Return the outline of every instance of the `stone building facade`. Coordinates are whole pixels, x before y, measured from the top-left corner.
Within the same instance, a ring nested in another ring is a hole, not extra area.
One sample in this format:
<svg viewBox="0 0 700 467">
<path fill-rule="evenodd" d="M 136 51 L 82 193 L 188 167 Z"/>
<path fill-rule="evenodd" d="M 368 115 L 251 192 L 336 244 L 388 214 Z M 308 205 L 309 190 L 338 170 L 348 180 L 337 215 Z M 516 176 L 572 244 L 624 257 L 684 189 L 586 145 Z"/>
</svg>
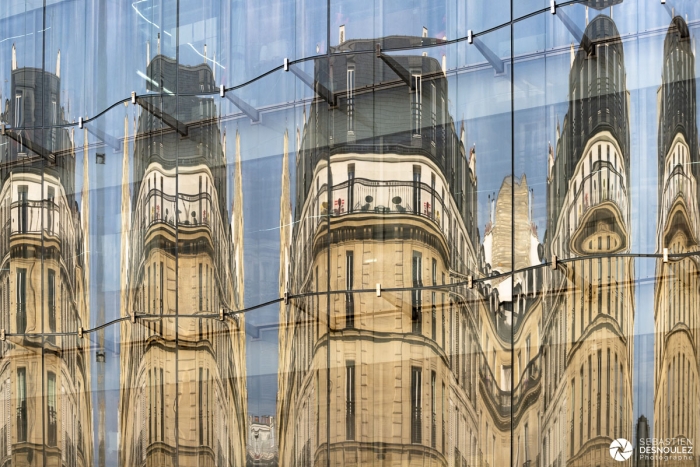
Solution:
<svg viewBox="0 0 700 467">
<path fill-rule="evenodd" d="M 698 317 L 700 312 L 696 297 L 699 288 L 697 257 L 682 257 L 684 253 L 697 251 L 699 230 L 697 181 L 699 176 L 696 110 L 695 58 L 687 25 L 682 17 L 676 16 L 670 24 L 664 43 L 664 66 L 661 86 L 658 91 L 659 115 L 659 185 L 657 239 L 658 253 L 671 255 L 668 261 L 657 259 L 654 302 L 655 344 L 654 438 L 687 438 L 692 440 L 697 436 L 699 385 L 700 362 L 697 351 L 700 344 L 698 333 Z M 674 461 L 678 466 L 698 466 L 698 455 L 691 458 Z M 664 461 L 655 461 L 652 465 L 662 465 Z"/>
<path fill-rule="evenodd" d="M 555 256 L 561 261 L 555 270 L 547 270 L 545 275 L 542 326 L 543 385 L 541 443 L 540 451 L 543 465 L 561 466 L 615 465 L 608 451 L 609 444 L 616 438 L 633 439 L 633 336 L 635 309 L 634 292 L 634 262 L 627 256 L 606 256 L 631 252 L 630 191 L 629 94 L 627 90 L 623 47 L 615 23 L 607 14 L 601 13 L 588 23 L 578 50 L 572 54 L 569 88 L 570 92 L 569 109 L 556 145 L 556 154 L 550 149 L 547 195 L 548 223 L 545 239 L 546 256 L 551 261 Z M 610 5 L 596 5 L 599 10 Z"/>
<path fill-rule="evenodd" d="M 294 299 L 280 305 L 278 420 L 280 465 L 353 465 L 378 463 L 436 465 L 502 465 L 508 461 L 510 441 L 510 411 L 502 368 L 509 359 L 509 341 L 499 336 L 498 317 L 507 314 L 493 286 L 480 282 L 469 289 L 466 280 L 482 278 L 485 265 L 477 223 L 476 149 L 467 149 L 465 130 L 456 126 L 448 110 L 448 83 L 439 60 L 423 56 L 356 53 L 375 49 L 374 41 L 359 40 L 340 43 L 337 50 L 347 52 L 330 66 L 323 58 L 316 61 L 314 74 L 321 87 L 332 90 L 333 98 L 322 90 L 303 115 L 303 126 L 297 132 L 295 157 L 290 157 L 289 134 L 285 134 L 280 221 L 280 294 L 318 292 L 322 295 Z M 426 37 L 389 37 L 378 40 L 383 48 L 435 41 Z M 401 289 L 374 293 L 374 288 Z M 291 168 L 296 178 L 291 192 Z"/>
<path fill-rule="evenodd" d="M 236 134 L 233 219 L 227 207 L 226 136 L 219 131 L 215 98 L 195 94 L 216 90 L 212 69 L 206 64 L 195 66 L 176 65 L 176 61 L 159 54 L 148 64 L 149 90 L 176 89 L 192 96 L 183 98 L 155 97 L 138 98 L 142 108 L 134 137 L 132 172 L 127 144 L 124 148 L 122 191 L 122 314 L 129 319 L 121 323 L 120 465 L 241 466 L 245 464 L 247 412 L 244 319 L 241 315 L 219 319 L 220 313 L 243 309 L 243 234 L 240 138 Z M 124 119 L 125 140 L 129 139 L 129 121 Z"/>
<path fill-rule="evenodd" d="M 3 336 L 0 342 L 0 464 L 17 466 L 56 466 L 85 467 L 93 465 L 92 422 L 89 341 L 77 336 L 78 328 L 90 326 L 89 285 L 89 181 L 87 172 L 84 177 L 82 197 L 76 190 L 76 150 L 73 131 L 61 128 L 39 129 L 46 124 L 57 125 L 66 124 L 61 99 L 60 52 L 57 57 L 54 72 L 18 66 L 14 44 L 12 48 L 11 96 L 5 103 L 2 121 L 11 123 L 13 129 L 5 129 L 0 139 L 0 324 Z M 40 102 L 51 102 L 50 106 L 40 106 Z M 59 335 L 65 331 L 74 335 Z"/>
</svg>

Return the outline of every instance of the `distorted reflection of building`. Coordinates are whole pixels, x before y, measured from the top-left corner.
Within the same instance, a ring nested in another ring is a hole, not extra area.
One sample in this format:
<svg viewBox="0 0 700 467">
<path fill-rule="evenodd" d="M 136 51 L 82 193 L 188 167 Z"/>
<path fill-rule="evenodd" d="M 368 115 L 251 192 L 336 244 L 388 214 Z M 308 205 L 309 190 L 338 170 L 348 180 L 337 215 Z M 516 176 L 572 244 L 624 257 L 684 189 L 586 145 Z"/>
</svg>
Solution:
<svg viewBox="0 0 700 467">
<path fill-rule="evenodd" d="M 275 430 L 276 430 L 275 418 L 272 416 L 248 416 L 247 460 L 247 466 L 278 466 L 278 449 Z"/>
<path fill-rule="evenodd" d="M 139 97 L 136 102 L 142 107 L 134 136 L 133 173 L 129 167 L 128 145 L 123 146 L 121 308 L 123 316 L 132 318 L 121 323 L 120 465 L 241 466 L 245 463 L 247 411 L 246 407 L 244 317 L 219 319 L 219 312 L 243 308 L 243 234 L 240 138 L 235 136 L 234 200 L 232 221 L 227 208 L 226 133 L 221 134 L 215 97 L 209 95 L 198 97 L 196 93 L 217 91 L 212 70 L 205 64 L 194 66 L 177 65 L 175 60 L 158 54 L 148 63 L 148 90 L 165 94 L 157 97 Z M 128 140 L 129 122 L 125 116 L 124 133 Z M 189 97 L 170 97 L 175 90 Z"/>
<path fill-rule="evenodd" d="M 638 418 L 636 426 L 635 439 L 638 440 L 652 438 L 651 434 L 648 419 L 643 415 Z M 635 449 L 633 463 L 634 467 L 651 467 L 653 464 L 649 458 L 640 452 L 640 449 Z"/>
<path fill-rule="evenodd" d="M 343 40 L 344 28 L 332 67 L 323 59 L 315 60 L 316 98 L 296 135 L 296 159 L 289 160 L 289 137 L 285 134 L 280 222 L 280 293 L 324 292 L 330 289 L 344 292 L 294 299 L 280 306 L 280 345 L 277 420 L 281 465 L 331 465 L 432 463 L 436 465 L 506 465 L 510 459 L 509 395 L 496 387 L 508 379 L 506 345 L 499 338 L 491 288 L 448 287 L 452 283 L 480 277 L 483 261 L 477 225 L 476 149 L 465 150 L 465 128 L 456 128 L 449 111 L 448 83 L 439 60 L 419 55 L 375 55 L 375 40 Z M 425 37 L 387 37 L 378 41 L 387 49 L 439 42 Z M 360 289 L 374 289 L 378 283 L 381 288 L 432 287 L 404 292 L 351 293 Z M 294 164 L 295 194 L 291 194 L 290 165 Z M 488 339 L 489 359 L 485 358 L 483 344 Z"/>
<path fill-rule="evenodd" d="M 630 175 L 629 106 L 623 47 L 615 24 L 609 16 L 601 13 L 588 24 L 577 51 L 572 53 L 569 80 L 569 109 L 556 144 L 556 156 L 550 148 L 547 188 L 547 232 L 545 236 L 545 255 L 548 259 L 575 260 L 558 265 L 556 272 L 547 269 L 544 287 L 545 297 L 542 320 L 543 391 L 541 433 L 541 465 L 591 466 L 615 464 L 608 451 L 611 441 L 618 438 L 633 439 L 632 376 L 633 329 L 635 312 L 633 280 L 634 264 L 631 258 L 611 255 L 629 253 L 631 236 L 629 179 Z M 597 1 L 592 6 L 599 9 L 610 7 L 611 2 Z M 575 258 L 590 255 L 601 255 L 580 260 Z"/>
<path fill-rule="evenodd" d="M 61 98 L 60 51 L 53 72 L 18 66 L 17 51 L 12 45 L 11 95 L 5 99 L 1 121 L 7 127 L 0 138 L 0 327 L 4 336 L 0 344 L 0 464 L 17 466 L 42 465 L 93 466 L 93 451 L 89 345 L 87 339 L 78 338 L 78 329 L 90 325 L 88 247 L 88 180 L 86 170 L 80 209 L 76 192 L 76 151 L 73 132 L 59 126 L 66 124 Z"/>
<path fill-rule="evenodd" d="M 688 26 L 682 17 L 676 16 L 671 23 L 665 38 L 662 83 L 658 91 L 658 145 L 659 195 L 657 233 L 658 254 L 665 249 L 671 256 L 666 263 L 663 259 L 657 260 L 654 304 L 655 318 L 655 343 L 654 438 L 697 438 L 700 394 L 698 388 L 699 364 L 698 307 L 697 296 L 699 288 L 697 257 L 673 257 L 673 255 L 697 251 L 700 232 L 699 226 L 697 181 L 700 174 L 696 114 L 695 59 Z M 674 460 L 674 466 L 698 466 L 698 455 L 684 459 Z M 655 461 L 653 465 L 661 465 L 664 461 Z"/>
<path fill-rule="evenodd" d="M 483 408 L 491 413 L 497 430 L 504 437 L 512 442 L 513 465 L 529 466 L 537 463 L 541 408 L 542 380 L 542 359 L 539 351 L 541 342 L 542 294 L 543 272 L 537 267 L 542 261 L 543 247 L 539 241 L 537 227 L 533 220 L 533 196 L 524 173 L 514 184 L 510 176 L 505 178 L 497 196 L 489 200 L 489 218 L 484 235 L 484 277 L 483 299 L 487 300 L 490 320 L 483 322 L 483 362 L 480 368 L 479 383 L 483 396 Z M 500 274 L 509 272 L 512 267 L 515 274 Z"/>
</svg>

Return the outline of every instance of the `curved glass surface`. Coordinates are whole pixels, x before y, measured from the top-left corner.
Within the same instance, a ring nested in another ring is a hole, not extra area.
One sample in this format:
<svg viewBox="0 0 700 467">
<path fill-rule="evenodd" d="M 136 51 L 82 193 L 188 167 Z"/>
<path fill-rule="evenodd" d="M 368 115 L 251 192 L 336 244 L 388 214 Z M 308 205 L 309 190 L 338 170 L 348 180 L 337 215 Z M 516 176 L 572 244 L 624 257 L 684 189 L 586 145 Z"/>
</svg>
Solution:
<svg viewBox="0 0 700 467">
<path fill-rule="evenodd" d="M 333 1 L 197 2 L 182 0 L 120 2 L 9 0 L 0 9 L 0 464 L 24 466 L 284 466 L 397 465 L 558 467 L 564 465 L 698 466 L 694 452 L 700 396 L 698 246 L 700 241 L 696 37 L 700 23 L 698 2 L 623 0 L 453 2 Z"/>
</svg>

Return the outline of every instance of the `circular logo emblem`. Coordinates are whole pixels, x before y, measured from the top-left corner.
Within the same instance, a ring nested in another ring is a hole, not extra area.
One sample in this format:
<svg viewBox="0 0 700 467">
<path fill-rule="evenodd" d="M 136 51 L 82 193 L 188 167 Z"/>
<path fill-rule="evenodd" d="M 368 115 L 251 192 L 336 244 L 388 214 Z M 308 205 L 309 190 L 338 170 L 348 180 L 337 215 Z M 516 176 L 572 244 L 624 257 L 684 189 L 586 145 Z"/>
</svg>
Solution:
<svg viewBox="0 0 700 467">
<path fill-rule="evenodd" d="M 620 439 L 613 440 L 609 448 L 611 457 L 617 461 L 623 461 L 628 460 L 632 456 L 633 452 L 633 448 L 631 443 L 627 440 L 623 438 L 618 438 Z"/>
</svg>

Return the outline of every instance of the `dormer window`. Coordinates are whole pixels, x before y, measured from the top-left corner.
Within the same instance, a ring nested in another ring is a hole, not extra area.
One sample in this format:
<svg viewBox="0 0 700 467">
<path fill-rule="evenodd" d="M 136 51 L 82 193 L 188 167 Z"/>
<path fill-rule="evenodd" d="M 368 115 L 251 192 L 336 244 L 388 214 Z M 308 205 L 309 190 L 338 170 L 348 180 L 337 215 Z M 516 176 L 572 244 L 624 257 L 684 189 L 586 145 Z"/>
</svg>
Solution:
<svg viewBox="0 0 700 467">
<path fill-rule="evenodd" d="M 347 68 L 347 129 L 348 133 L 354 133 L 354 100 L 355 78 L 355 66 L 350 64 L 349 64 Z"/>
<path fill-rule="evenodd" d="M 436 143 L 437 135 L 437 101 L 436 88 L 435 83 L 431 83 L 431 115 L 432 137 L 432 143 L 433 147 Z"/>
<path fill-rule="evenodd" d="M 15 97 L 15 118 L 14 127 L 16 128 L 21 126 L 23 121 L 23 110 L 22 103 L 23 91 L 17 90 Z"/>
<path fill-rule="evenodd" d="M 413 126 L 413 136 L 421 137 L 422 115 L 422 77 L 420 72 L 412 72 L 412 80 L 414 88 L 412 103 L 412 114 L 414 123 Z"/>
</svg>

